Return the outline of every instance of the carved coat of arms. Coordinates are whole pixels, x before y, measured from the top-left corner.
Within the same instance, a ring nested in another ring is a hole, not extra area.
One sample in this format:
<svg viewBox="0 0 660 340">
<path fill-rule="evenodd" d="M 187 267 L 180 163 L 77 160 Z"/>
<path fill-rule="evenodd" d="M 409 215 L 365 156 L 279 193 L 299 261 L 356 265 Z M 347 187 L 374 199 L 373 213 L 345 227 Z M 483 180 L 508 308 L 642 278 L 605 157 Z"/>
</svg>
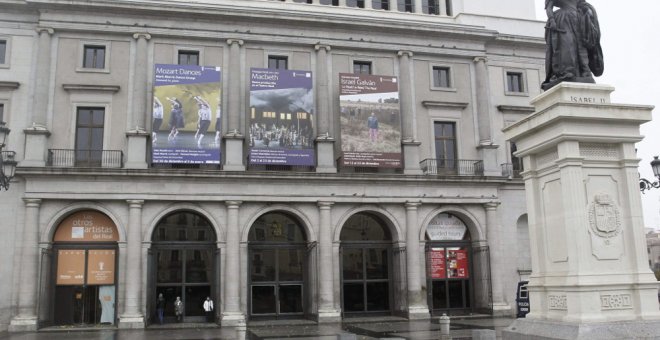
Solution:
<svg viewBox="0 0 660 340">
<path fill-rule="evenodd" d="M 610 238 L 618 235 L 621 231 L 620 213 L 618 208 L 608 194 L 599 194 L 594 197 L 594 199 L 589 208 L 589 221 L 591 230 L 597 235 L 604 238 Z"/>
</svg>

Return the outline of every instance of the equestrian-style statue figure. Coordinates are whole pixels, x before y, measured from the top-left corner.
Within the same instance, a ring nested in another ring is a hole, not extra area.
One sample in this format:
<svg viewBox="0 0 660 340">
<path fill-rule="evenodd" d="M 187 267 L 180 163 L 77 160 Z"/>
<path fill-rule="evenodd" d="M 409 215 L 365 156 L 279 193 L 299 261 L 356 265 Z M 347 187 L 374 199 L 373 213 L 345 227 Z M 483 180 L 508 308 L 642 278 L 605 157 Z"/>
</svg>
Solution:
<svg viewBox="0 0 660 340">
<path fill-rule="evenodd" d="M 547 90 L 563 81 L 589 83 L 594 83 L 593 75 L 598 76 L 602 75 L 604 68 L 603 55 L 600 43 L 600 29 L 595 8 L 584 0 L 545 0 L 545 7 L 548 18 L 546 26 L 546 79 L 541 86 L 543 90 Z M 559 9 L 554 11 L 555 6 Z"/>
</svg>

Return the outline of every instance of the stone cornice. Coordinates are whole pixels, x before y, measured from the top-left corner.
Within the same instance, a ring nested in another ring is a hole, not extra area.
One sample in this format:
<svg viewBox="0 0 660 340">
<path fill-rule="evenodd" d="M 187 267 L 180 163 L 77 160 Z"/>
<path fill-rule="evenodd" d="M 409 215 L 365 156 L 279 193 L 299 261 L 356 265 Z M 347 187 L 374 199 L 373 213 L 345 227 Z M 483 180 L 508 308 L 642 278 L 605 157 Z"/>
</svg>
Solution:
<svg viewBox="0 0 660 340">
<path fill-rule="evenodd" d="M 63 84 L 62 86 L 64 90 L 71 92 L 72 91 L 84 91 L 107 92 L 111 92 L 115 93 L 120 90 L 120 86 L 116 85 L 101 85 L 79 84 Z"/>
<path fill-rule="evenodd" d="M 422 105 L 427 108 L 435 107 L 440 108 L 448 108 L 461 109 L 465 109 L 469 104 L 470 103 L 460 102 L 452 102 L 432 101 L 422 101 Z"/>
<path fill-rule="evenodd" d="M 19 82 L 5 81 L 0 81 L 0 90 L 15 90 L 19 88 L 20 87 L 20 83 Z"/>
<path fill-rule="evenodd" d="M 535 108 L 532 106 L 525 106 L 503 105 L 498 105 L 497 107 L 499 111 L 503 112 L 507 112 L 525 114 L 529 114 L 534 112 Z"/>
</svg>

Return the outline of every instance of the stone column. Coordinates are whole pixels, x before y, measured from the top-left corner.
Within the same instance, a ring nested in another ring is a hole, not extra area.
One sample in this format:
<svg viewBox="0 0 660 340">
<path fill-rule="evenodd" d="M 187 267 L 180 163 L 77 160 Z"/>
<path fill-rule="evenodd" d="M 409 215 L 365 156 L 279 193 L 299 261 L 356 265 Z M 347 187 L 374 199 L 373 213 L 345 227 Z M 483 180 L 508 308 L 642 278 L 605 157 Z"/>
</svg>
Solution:
<svg viewBox="0 0 660 340">
<path fill-rule="evenodd" d="M 441 16 L 446 16 L 448 15 L 447 8 L 447 0 L 439 0 L 439 10 Z"/>
<path fill-rule="evenodd" d="M 314 45 L 317 52 L 316 65 L 316 109 L 317 131 L 316 145 L 317 147 L 317 164 L 316 171 L 322 173 L 337 173 L 334 155 L 334 141 L 331 121 L 332 117 L 330 105 L 330 95 L 328 83 L 328 53 L 332 48 L 327 45 L 320 45 Z"/>
<path fill-rule="evenodd" d="M 416 140 L 416 135 L 414 107 L 414 101 L 412 95 L 412 89 L 413 85 L 411 76 L 412 72 L 412 67 L 410 59 L 414 54 L 409 51 L 398 51 L 399 63 L 399 77 L 400 107 L 402 130 L 402 141 L 404 164 L 404 174 L 419 175 L 423 173 L 420 166 L 419 146 L 422 144 Z"/>
<path fill-rule="evenodd" d="M 119 328 L 140 328 L 144 327 L 144 318 L 141 309 L 142 267 L 142 250 L 141 246 L 142 242 L 142 212 L 143 200 L 127 200 L 129 212 L 128 221 L 127 244 L 126 249 L 127 253 L 125 266 L 127 279 L 125 283 L 124 310 L 124 314 L 119 317 Z"/>
<path fill-rule="evenodd" d="M 227 43 L 229 46 L 229 65 L 228 78 L 229 84 L 227 94 L 228 131 L 224 136 L 226 149 L 224 170 L 231 171 L 245 171 L 243 151 L 243 144 L 244 136 L 241 131 L 240 122 L 240 101 L 241 97 L 240 88 L 242 83 L 240 79 L 241 64 L 240 60 L 241 56 L 240 49 L 244 42 L 238 39 L 228 39 Z"/>
<path fill-rule="evenodd" d="M 422 4 L 422 0 L 414 0 L 414 7 L 413 9 L 414 13 L 422 14 L 423 12 Z"/>
<path fill-rule="evenodd" d="M 146 33 L 136 33 L 132 35 L 136 41 L 135 66 L 134 70 L 133 89 L 131 126 L 126 133 L 128 139 L 126 168 L 135 169 L 144 169 L 148 168 L 146 153 L 147 153 L 147 140 L 150 135 L 146 130 L 145 123 L 151 109 L 147 110 L 147 88 L 148 50 L 148 41 L 152 37 Z"/>
<path fill-rule="evenodd" d="M 20 247 L 20 254 L 15 263 L 20 266 L 19 272 L 20 282 L 18 289 L 18 314 L 11 321 L 9 327 L 9 331 L 13 332 L 30 331 L 36 331 L 38 326 L 37 309 L 38 284 L 39 250 L 38 242 L 39 226 L 39 216 L 41 201 L 40 199 L 24 199 L 25 209 L 25 224 L 23 227 L 23 238 Z"/>
<path fill-rule="evenodd" d="M 30 122 L 32 125 L 24 129 L 25 137 L 25 154 L 20 166 L 42 167 L 46 165 L 47 149 L 47 140 L 50 135 L 47 125 L 48 117 L 48 107 L 50 95 L 50 84 L 51 54 L 52 36 L 54 32 L 53 28 L 38 27 L 36 30 L 38 34 L 37 60 L 35 76 L 35 86 L 33 110 Z"/>
<path fill-rule="evenodd" d="M 475 66 L 476 90 L 476 103 L 478 128 L 479 142 L 478 148 L 484 168 L 484 175 L 489 176 L 501 176 L 502 173 L 497 161 L 497 150 L 499 146 L 493 143 L 491 128 L 491 116 L 490 85 L 488 72 L 487 59 L 484 57 L 478 57 L 474 59 Z"/>
<path fill-rule="evenodd" d="M 333 256 L 332 247 L 332 230 L 331 211 L 333 202 L 325 202 L 319 201 L 318 204 L 320 220 L 319 221 L 319 250 L 320 254 L 318 262 L 319 284 L 319 307 L 318 316 L 319 322 L 339 322 L 341 319 L 341 315 L 334 307 L 335 303 L 334 298 Z"/>
<path fill-rule="evenodd" d="M 422 203 L 408 202 L 405 204 L 406 212 L 406 256 L 408 300 L 408 315 L 409 319 L 415 319 L 430 318 L 428 307 L 426 305 L 426 297 L 422 290 L 422 282 L 424 273 L 420 271 L 420 252 L 419 231 L 418 208 Z"/>
<path fill-rule="evenodd" d="M 227 222 L 226 247 L 225 270 L 224 277 L 229 279 L 225 280 L 225 289 L 224 306 L 222 316 L 222 326 L 235 326 L 242 322 L 245 322 L 245 316 L 240 307 L 240 281 L 241 276 L 240 267 L 240 237 L 239 214 L 239 209 L 242 201 L 226 201 L 225 203 L 227 210 Z"/>
<path fill-rule="evenodd" d="M 505 264 L 503 260 L 505 256 L 505 251 L 502 247 L 501 238 L 502 231 L 499 222 L 497 211 L 500 202 L 492 202 L 484 204 L 484 208 L 486 213 L 486 226 L 490 257 L 490 267 L 498 270 L 505 271 Z M 492 287 L 493 313 L 495 315 L 509 316 L 511 313 L 511 306 L 505 300 L 504 284 L 503 283 L 504 275 L 494 275 L 491 277 Z"/>
</svg>

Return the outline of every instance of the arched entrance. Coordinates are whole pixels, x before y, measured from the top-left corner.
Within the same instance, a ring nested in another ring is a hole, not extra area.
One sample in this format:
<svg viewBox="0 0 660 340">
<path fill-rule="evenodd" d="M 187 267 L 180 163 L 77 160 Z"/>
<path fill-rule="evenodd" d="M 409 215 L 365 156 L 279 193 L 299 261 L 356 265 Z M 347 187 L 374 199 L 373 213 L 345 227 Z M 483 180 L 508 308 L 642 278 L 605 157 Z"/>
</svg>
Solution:
<svg viewBox="0 0 660 340">
<path fill-rule="evenodd" d="M 248 303 L 249 309 L 249 315 L 250 319 L 267 318 L 299 318 L 310 312 L 304 307 L 309 306 L 309 291 L 306 287 L 308 280 L 308 265 L 312 248 L 308 246 L 307 237 L 300 222 L 295 218 L 286 213 L 280 212 L 272 212 L 263 215 L 256 220 L 252 226 L 248 235 L 249 249 Z"/>
<path fill-rule="evenodd" d="M 182 321 L 189 322 L 205 322 L 205 315 L 202 306 L 207 296 L 217 302 L 217 273 L 218 253 L 216 245 L 216 234 L 210 222 L 200 214 L 189 211 L 179 211 L 170 214 L 161 219 L 154 230 L 152 237 L 152 247 L 150 251 L 151 289 L 148 297 L 150 314 L 153 319 L 157 296 L 162 293 L 165 299 L 164 322 L 176 322 L 174 303 L 176 297 L 180 297 L 183 303 L 183 310 Z"/>
<path fill-rule="evenodd" d="M 341 245 L 340 249 L 342 290 L 342 311 L 345 316 L 368 314 L 391 314 L 393 307 L 392 298 L 393 284 L 392 279 L 393 275 L 392 260 L 392 237 L 386 224 L 377 215 L 369 213 L 359 213 L 350 217 L 344 225 L 340 235 Z"/>
<path fill-rule="evenodd" d="M 53 300 L 53 321 L 55 325 L 80 325 L 115 324 L 116 316 L 115 305 L 117 286 L 118 249 L 117 244 L 119 237 L 116 225 L 109 217 L 102 213 L 92 210 L 82 210 L 74 213 L 65 218 L 58 226 L 53 238 L 53 251 L 55 258 L 53 269 L 53 280 L 55 284 Z"/>
<path fill-rule="evenodd" d="M 453 314 L 460 314 L 472 310 L 473 299 L 472 249 L 469 232 L 465 223 L 455 215 L 447 213 L 440 213 L 431 220 L 426 229 L 426 243 L 428 303 L 433 315 L 442 312 L 449 312 Z"/>
</svg>

